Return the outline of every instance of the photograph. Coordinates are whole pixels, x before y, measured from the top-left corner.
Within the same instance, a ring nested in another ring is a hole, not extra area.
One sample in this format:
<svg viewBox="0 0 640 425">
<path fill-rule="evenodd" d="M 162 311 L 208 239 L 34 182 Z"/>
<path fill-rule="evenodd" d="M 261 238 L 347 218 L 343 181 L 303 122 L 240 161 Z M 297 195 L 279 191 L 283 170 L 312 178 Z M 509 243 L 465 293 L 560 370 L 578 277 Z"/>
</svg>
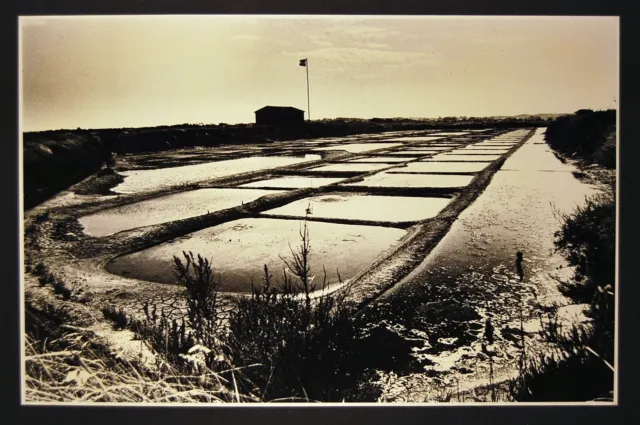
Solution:
<svg viewBox="0 0 640 425">
<path fill-rule="evenodd" d="M 154 15 L 31 15 L 18 17 L 18 104 L 21 405 L 68 406 L 363 406 L 618 405 L 618 315 L 620 16 L 158 14 Z"/>
</svg>

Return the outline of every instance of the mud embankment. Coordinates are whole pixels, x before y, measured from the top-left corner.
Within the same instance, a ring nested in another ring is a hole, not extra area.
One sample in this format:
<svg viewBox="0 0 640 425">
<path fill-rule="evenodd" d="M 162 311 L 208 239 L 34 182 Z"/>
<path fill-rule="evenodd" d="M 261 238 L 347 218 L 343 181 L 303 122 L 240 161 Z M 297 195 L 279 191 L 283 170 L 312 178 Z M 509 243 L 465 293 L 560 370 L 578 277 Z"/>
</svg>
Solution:
<svg viewBox="0 0 640 425">
<path fill-rule="evenodd" d="M 53 133 L 49 134 L 39 133 L 24 134 L 23 153 L 23 186 L 24 208 L 29 209 L 41 203 L 58 192 L 83 179 L 99 170 L 109 156 L 109 149 L 103 138 L 89 133 Z"/>
</svg>

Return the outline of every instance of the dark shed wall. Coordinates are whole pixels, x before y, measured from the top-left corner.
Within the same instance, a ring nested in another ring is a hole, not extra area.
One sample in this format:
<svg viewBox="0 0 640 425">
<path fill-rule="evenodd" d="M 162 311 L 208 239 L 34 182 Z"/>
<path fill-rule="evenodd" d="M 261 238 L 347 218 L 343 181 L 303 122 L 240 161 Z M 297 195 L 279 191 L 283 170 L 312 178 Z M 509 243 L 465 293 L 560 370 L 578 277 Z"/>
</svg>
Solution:
<svg viewBox="0 0 640 425">
<path fill-rule="evenodd" d="M 293 109 L 276 109 L 269 108 L 261 110 L 255 112 L 256 116 L 256 124 L 269 125 L 283 125 L 296 124 L 304 122 L 304 111 Z"/>
</svg>

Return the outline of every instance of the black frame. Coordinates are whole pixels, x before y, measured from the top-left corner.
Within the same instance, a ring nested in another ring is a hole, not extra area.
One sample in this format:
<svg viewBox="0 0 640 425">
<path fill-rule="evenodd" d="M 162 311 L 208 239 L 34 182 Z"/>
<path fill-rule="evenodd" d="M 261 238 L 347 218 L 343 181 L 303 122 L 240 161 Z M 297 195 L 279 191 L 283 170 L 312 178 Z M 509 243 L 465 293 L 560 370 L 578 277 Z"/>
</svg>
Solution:
<svg viewBox="0 0 640 425">
<path fill-rule="evenodd" d="M 637 47 L 632 33 L 637 25 L 631 9 L 623 7 L 623 0 L 543 0 L 435 0 L 431 1 L 341 0 L 220 0 L 213 2 L 202 0 L 105 0 L 95 2 L 78 0 L 12 0 L 9 4 L 12 12 L 3 14 L 4 24 L 5 61 L 2 70 L 4 112 L 0 128 L 3 132 L 2 153 L 3 216 L 0 238 L 3 242 L 2 268 L 4 280 L 2 319 L 3 335 L 11 335 L 11 349 L 3 350 L 4 366 L 3 413 L 10 416 L 7 423 L 84 423 L 212 423 L 344 423 L 416 423 L 559 424 L 640 423 L 640 410 L 634 405 L 638 372 L 634 364 L 634 330 L 640 317 L 633 303 L 638 297 L 638 286 L 632 281 L 631 268 L 633 249 L 630 244 L 635 205 L 632 193 L 634 167 L 630 161 L 637 149 L 632 122 L 639 116 L 635 102 Z M 418 15 L 431 14 L 464 15 L 604 15 L 621 17 L 621 45 L 620 134 L 623 141 L 620 145 L 620 209 L 619 281 L 630 281 L 621 287 L 619 313 L 619 391 L 617 407 L 574 406 L 540 407 L 518 405 L 465 407 L 445 406 L 353 406 L 337 407 L 331 406 L 269 407 L 264 405 L 244 407 L 227 406 L 217 407 L 42 407 L 20 406 L 20 383 L 18 315 L 19 268 L 17 247 L 19 242 L 18 179 L 17 41 L 18 15 L 138 14 L 176 14 L 367 14 Z"/>
</svg>

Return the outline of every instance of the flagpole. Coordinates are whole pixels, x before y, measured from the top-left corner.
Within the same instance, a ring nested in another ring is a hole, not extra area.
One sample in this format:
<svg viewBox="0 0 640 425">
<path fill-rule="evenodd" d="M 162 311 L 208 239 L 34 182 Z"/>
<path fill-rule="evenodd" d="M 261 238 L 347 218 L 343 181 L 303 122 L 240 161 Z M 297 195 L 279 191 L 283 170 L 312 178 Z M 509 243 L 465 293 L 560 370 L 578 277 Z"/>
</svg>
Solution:
<svg viewBox="0 0 640 425">
<path fill-rule="evenodd" d="M 309 71 L 309 64 L 308 59 L 309 58 L 305 59 L 305 65 L 307 77 L 307 87 L 308 107 L 308 122 L 310 122 L 310 106 L 309 87 L 309 74 L 308 69 Z"/>
</svg>

